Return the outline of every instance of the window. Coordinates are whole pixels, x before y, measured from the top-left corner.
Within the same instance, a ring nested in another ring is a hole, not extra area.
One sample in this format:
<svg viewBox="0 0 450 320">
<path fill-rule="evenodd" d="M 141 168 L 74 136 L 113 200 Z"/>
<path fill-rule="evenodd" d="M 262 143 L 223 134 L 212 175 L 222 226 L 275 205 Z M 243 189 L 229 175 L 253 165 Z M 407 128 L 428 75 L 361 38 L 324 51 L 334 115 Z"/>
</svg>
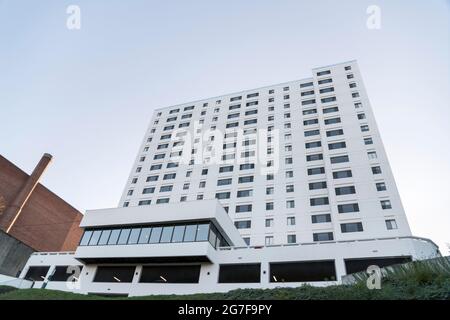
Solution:
<svg viewBox="0 0 450 320">
<path fill-rule="evenodd" d="M 327 107 L 329 108 L 324 108 L 323 110 L 323 114 L 329 114 L 327 113 L 337 112 L 339 111 L 338 107 Z"/>
<path fill-rule="evenodd" d="M 389 200 L 381 200 L 380 203 L 383 210 L 390 209 L 392 209 L 391 201 Z"/>
<path fill-rule="evenodd" d="M 198 283 L 200 274 L 200 265 L 175 265 L 165 265 L 163 266 L 143 266 L 140 279 L 139 280 L 140 283 L 156 283 L 160 284 L 169 283 Z"/>
<path fill-rule="evenodd" d="M 270 195 L 274 194 L 274 187 L 266 187 L 266 195 Z"/>
<path fill-rule="evenodd" d="M 253 190 L 251 189 L 247 190 L 238 190 L 237 193 L 237 197 L 240 198 L 245 197 L 249 197 L 253 196 Z"/>
<path fill-rule="evenodd" d="M 133 191 L 135 190 L 128 190 L 127 195 L 129 196 L 133 195 Z"/>
<path fill-rule="evenodd" d="M 332 143 L 328 144 L 328 146 L 329 150 L 333 150 L 338 149 L 346 148 L 346 142 L 335 142 L 337 143 Z"/>
<path fill-rule="evenodd" d="M 331 222 L 331 215 L 329 214 L 319 214 L 317 215 L 312 215 L 311 218 L 313 224 L 318 223 L 324 223 Z"/>
<path fill-rule="evenodd" d="M 252 205 L 250 204 L 246 204 L 248 205 L 237 205 L 235 209 L 236 214 L 237 213 L 250 212 L 252 211 Z"/>
<path fill-rule="evenodd" d="M 318 124 L 318 119 L 310 119 L 308 120 L 304 120 L 303 122 L 304 126 L 316 124 Z"/>
<path fill-rule="evenodd" d="M 317 114 L 315 113 L 317 113 L 317 109 L 307 109 L 309 110 L 304 110 L 302 111 L 303 115 Z"/>
<path fill-rule="evenodd" d="M 369 131 L 369 126 L 367 125 L 362 125 L 360 128 L 362 132 L 366 132 Z"/>
<path fill-rule="evenodd" d="M 229 199 L 231 194 L 230 192 L 220 192 L 215 194 L 215 198 L 220 200 L 225 199 Z"/>
<path fill-rule="evenodd" d="M 151 165 L 150 170 L 151 171 L 158 170 L 162 168 L 162 164 L 158 164 L 156 165 Z"/>
<path fill-rule="evenodd" d="M 287 243 L 289 244 L 296 243 L 296 235 L 287 235 Z"/>
<path fill-rule="evenodd" d="M 313 82 L 307 82 L 309 83 L 304 83 L 300 84 L 300 88 L 309 87 L 309 86 L 313 86 Z"/>
<path fill-rule="evenodd" d="M 328 197 L 319 197 L 317 198 L 311 198 L 310 201 L 310 206 L 316 206 L 327 205 L 329 204 L 329 200 Z"/>
<path fill-rule="evenodd" d="M 295 201 L 293 200 L 287 200 L 286 203 L 286 208 L 289 209 L 295 208 Z"/>
<path fill-rule="evenodd" d="M 155 189 L 155 187 L 146 187 L 148 188 L 144 188 L 142 193 L 145 194 L 147 194 L 154 193 Z"/>
<path fill-rule="evenodd" d="M 319 90 L 320 94 L 332 92 L 334 92 L 334 87 L 327 87 L 329 88 L 324 88 Z"/>
<path fill-rule="evenodd" d="M 398 229 L 398 227 L 395 219 L 389 219 L 385 221 L 387 229 L 390 230 Z"/>
<path fill-rule="evenodd" d="M 269 181 L 274 180 L 274 174 L 272 173 L 268 173 L 266 176 L 266 180 Z"/>
<path fill-rule="evenodd" d="M 158 198 L 156 203 L 159 204 L 169 203 L 169 198 L 160 198 L 159 200 Z"/>
<path fill-rule="evenodd" d="M 302 101 L 302 105 L 306 105 L 315 104 L 316 102 L 316 100 L 314 99 L 308 99 L 310 100 L 306 100 Z"/>
<path fill-rule="evenodd" d="M 327 70 L 323 71 L 317 72 L 317 76 L 321 76 L 326 75 L 331 73 L 331 72 L 330 70 Z"/>
<path fill-rule="evenodd" d="M 333 97 L 322 98 L 321 101 L 323 103 L 327 103 L 336 101 L 336 97 L 333 96 Z"/>
<path fill-rule="evenodd" d="M 333 172 L 333 179 L 337 179 L 346 178 L 352 177 L 352 171 L 350 170 L 343 170 L 341 171 L 337 171 Z"/>
<path fill-rule="evenodd" d="M 347 79 L 353 79 L 354 77 L 354 75 L 352 74 L 347 74 Z"/>
<path fill-rule="evenodd" d="M 151 200 L 140 200 L 138 203 L 139 206 L 148 205 L 152 204 L 151 203 Z"/>
<path fill-rule="evenodd" d="M 361 222 L 356 222 L 358 223 L 349 223 L 341 224 L 341 232 L 344 233 L 357 232 L 361 232 L 363 231 L 363 227 Z"/>
<path fill-rule="evenodd" d="M 253 176 L 242 176 L 244 177 L 239 177 L 238 182 L 239 183 L 246 183 L 253 182 L 254 178 L 253 180 Z"/>
<path fill-rule="evenodd" d="M 261 268 L 261 264 L 228 264 L 224 265 L 219 265 L 219 276 L 218 283 L 259 283 L 261 279 L 260 272 Z M 248 243 L 250 240 L 248 237 Z"/>
<path fill-rule="evenodd" d="M 308 155 L 307 154 L 306 159 L 309 163 L 309 161 L 314 161 L 323 160 L 323 154 L 311 154 L 313 155 Z"/>
<path fill-rule="evenodd" d="M 365 145 L 369 145 L 373 144 L 373 139 L 370 137 L 366 138 L 364 138 L 364 143 Z"/>
<path fill-rule="evenodd" d="M 254 164 L 252 163 L 250 164 L 241 164 L 240 166 L 240 170 L 243 170 L 254 169 Z"/>
<path fill-rule="evenodd" d="M 321 147 L 321 141 L 313 141 L 315 142 L 311 142 L 305 143 L 305 148 L 307 149 Z"/>
<path fill-rule="evenodd" d="M 314 90 L 309 90 L 311 91 L 307 91 L 301 92 L 301 96 L 315 95 L 313 94 L 315 93 Z"/>
<path fill-rule="evenodd" d="M 379 166 L 375 166 L 371 168 L 372 172 L 374 175 L 377 174 L 381 174 L 382 172 L 381 167 Z"/>
<path fill-rule="evenodd" d="M 338 205 L 338 212 L 340 213 L 344 213 L 359 212 L 359 207 L 358 203 L 349 203 L 351 204 L 346 204 Z"/>
<path fill-rule="evenodd" d="M 158 175 L 153 175 L 155 176 L 149 176 L 146 178 L 146 182 L 157 181 L 159 177 Z"/>
<path fill-rule="evenodd" d="M 274 208 L 274 203 L 272 202 L 267 202 L 266 205 L 266 211 L 271 210 L 275 209 Z"/>
<path fill-rule="evenodd" d="M 286 192 L 289 193 L 294 192 L 294 185 L 286 185 Z"/>
<path fill-rule="evenodd" d="M 357 113 L 357 117 L 359 120 L 363 120 L 366 119 L 366 115 L 363 113 L 359 113 L 358 115 Z"/>
<path fill-rule="evenodd" d="M 199 184 L 199 188 L 205 188 L 206 185 L 206 181 L 200 181 Z"/>
<path fill-rule="evenodd" d="M 387 190 L 386 185 L 384 182 L 378 182 L 380 183 L 376 183 L 376 187 L 377 191 L 385 191 Z"/>
<path fill-rule="evenodd" d="M 296 221 L 295 217 L 287 217 L 287 224 L 288 226 L 292 226 L 296 225 Z"/>
<path fill-rule="evenodd" d="M 368 155 L 368 159 L 370 160 L 377 159 L 377 155 L 375 151 L 370 151 L 366 154 Z"/>
<path fill-rule="evenodd" d="M 108 282 L 113 283 L 131 283 L 133 278 L 136 267 L 134 266 L 98 266 L 94 277 L 93 282 L 97 282 L 106 283 Z"/>
<path fill-rule="evenodd" d="M 294 175 L 293 171 L 289 170 L 285 172 L 285 177 L 288 178 L 293 178 L 294 176 Z"/>
<path fill-rule="evenodd" d="M 324 241 L 332 241 L 334 240 L 333 233 L 331 232 L 323 232 L 321 233 L 313 233 L 313 241 L 317 242 Z"/>
<path fill-rule="evenodd" d="M 315 168 L 311 168 L 307 170 L 308 174 L 308 175 L 312 175 L 323 174 L 325 173 L 325 168 L 323 167 L 319 167 Z"/>
<path fill-rule="evenodd" d="M 246 220 L 242 221 L 235 221 L 234 224 L 237 229 L 247 229 L 251 228 L 251 221 L 249 220 Z"/>
<path fill-rule="evenodd" d="M 156 154 L 153 159 L 155 160 L 160 159 L 164 159 L 165 155 L 164 152 L 163 154 Z"/>
<path fill-rule="evenodd" d="M 335 188 L 335 192 L 336 196 L 344 195 L 355 194 L 356 192 L 355 187 L 353 186 L 348 186 L 344 187 L 341 187 Z"/>
<path fill-rule="evenodd" d="M 251 120 L 246 120 L 244 121 L 244 125 L 248 125 L 257 123 L 257 119 L 249 119 Z"/>
<path fill-rule="evenodd" d="M 331 164 L 335 164 L 349 162 L 349 158 L 346 154 L 345 156 L 338 156 L 332 157 L 330 158 Z"/>
<path fill-rule="evenodd" d="M 265 227 L 269 228 L 272 227 L 273 227 L 274 219 L 272 218 L 267 218 L 269 219 L 265 219 Z"/>
<path fill-rule="evenodd" d="M 274 243 L 274 237 L 272 236 L 266 236 L 265 239 L 265 244 L 266 246 L 273 245 Z"/>
<path fill-rule="evenodd" d="M 220 167 L 219 169 L 219 173 L 229 172 L 233 172 L 234 166 L 232 165 L 228 166 Z"/>
<path fill-rule="evenodd" d="M 344 133 L 342 129 L 337 129 L 335 130 L 331 130 L 326 132 L 326 136 L 329 137 L 341 135 L 345 134 Z"/>
<path fill-rule="evenodd" d="M 168 180 L 177 178 L 176 177 L 176 173 L 169 173 L 171 174 L 166 174 L 163 176 L 163 180 Z"/>
<path fill-rule="evenodd" d="M 320 134 L 320 130 L 316 129 L 317 130 L 312 130 L 306 131 L 304 132 L 304 136 L 307 137 L 311 136 L 318 135 Z"/>
<path fill-rule="evenodd" d="M 309 183 L 309 190 L 311 190 L 326 189 L 327 187 L 327 182 L 325 181 L 321 181 L 323 182 L 315 182 Z"/>
<path fill-rule="evenodd" d="M 359 93 L 357 92 L 353 92 L 352 95 L 353 98 L 357 98 L 360 97 Z"/>
<path fill-rule="evenodd" d="M 230 185 L 232 183 L 232 179 L 231 178 L 227 178 L 225 179 L 221 179 L 217 181 L 217 186 Z"/>
</svg>

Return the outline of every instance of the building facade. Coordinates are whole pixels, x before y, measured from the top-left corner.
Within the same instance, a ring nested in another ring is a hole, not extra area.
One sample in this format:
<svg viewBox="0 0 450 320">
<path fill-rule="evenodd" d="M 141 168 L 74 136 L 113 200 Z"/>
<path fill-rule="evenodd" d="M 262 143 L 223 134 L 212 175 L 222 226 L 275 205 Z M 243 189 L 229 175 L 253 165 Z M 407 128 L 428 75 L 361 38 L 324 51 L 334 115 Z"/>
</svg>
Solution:
<svg viewBox="0 0 450 320">
<path fill-rule="evenodd" d="M 79 292 L 130 295 L 227 291 L 241 287 L 262 288 L 299 285 L 303 283 L 327 284 L 338 283 L 343 275 L 363 270 L 373 263 L 382 266 L 418 259 L 432 258 L 440 254 L 437 247 L 429 240 L 412 236 L 356 61 L 313 69 L 310 78 L 249 90 L 155 110 L 124 189 L 118 208 L 88 211 L 80 224 L 85 233 L 75 253 L 54 256 L 32 255 L 22 277 L 35 281 L 37 285 L 65 289 L 67 274 L 58 281 L 50 281 L 53 275 L 73 265 L 81 266 L 77 279 Z"/>
</svg>

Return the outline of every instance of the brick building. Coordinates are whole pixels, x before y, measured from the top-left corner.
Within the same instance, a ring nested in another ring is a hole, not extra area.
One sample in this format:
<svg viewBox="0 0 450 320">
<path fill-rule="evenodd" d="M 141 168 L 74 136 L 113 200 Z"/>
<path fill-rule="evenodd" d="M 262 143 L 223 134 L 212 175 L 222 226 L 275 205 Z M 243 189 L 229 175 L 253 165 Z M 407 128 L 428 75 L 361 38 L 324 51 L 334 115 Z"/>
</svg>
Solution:
<svg viewBox="0 0 450 320">
<path fill-rule="evenodd" d="M 38 182 L 53 157 L 45 153 L 31 175 L 28 174 L 0 155 L 0 274 L 15 275 L 19 272 L 33 251 L 69 251 L 76 250 L 82 231 L 79 227 L 79 223 L 82 217 L 81 213 L 55 194 Z"/>
</svg>

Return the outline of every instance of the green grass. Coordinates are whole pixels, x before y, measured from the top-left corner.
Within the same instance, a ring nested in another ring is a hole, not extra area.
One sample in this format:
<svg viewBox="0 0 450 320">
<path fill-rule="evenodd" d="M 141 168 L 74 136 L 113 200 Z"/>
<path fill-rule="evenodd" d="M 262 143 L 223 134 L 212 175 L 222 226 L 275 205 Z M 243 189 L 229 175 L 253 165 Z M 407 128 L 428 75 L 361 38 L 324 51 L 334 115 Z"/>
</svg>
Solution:
<svg viewBox="0 0 450 320">
<path fill-rule="evenodd" d="M 0 300 L 108 300 L 124 299 L 147 300 L 178 300 L 182 299 L 193 300 L 208 300 L 213 299 L 236 300 L 261 300 L 274 299 L 297 300 L 384 300 L 400 299 L 404 300 L 417 299 L 426 300 L 431 299 L 450 300 L 450 261 L 443 258 L 429 261 L 417 262 L 391 267 L 384 272 L 380 290 L 369 290 L 366 286 L 366 275 L 359 275 L 356 283 L 352 285 L 337 285 L 326 287 L 303 286 L 294 288 L 258 289 L 240 289 L 231 291 L 227 293 L 196 294 L 190 295 L 158 295 L 128 298 L 118 298 L 84 295 L 44 289 L 5 289 L 0 288 Z"/>
</svg>

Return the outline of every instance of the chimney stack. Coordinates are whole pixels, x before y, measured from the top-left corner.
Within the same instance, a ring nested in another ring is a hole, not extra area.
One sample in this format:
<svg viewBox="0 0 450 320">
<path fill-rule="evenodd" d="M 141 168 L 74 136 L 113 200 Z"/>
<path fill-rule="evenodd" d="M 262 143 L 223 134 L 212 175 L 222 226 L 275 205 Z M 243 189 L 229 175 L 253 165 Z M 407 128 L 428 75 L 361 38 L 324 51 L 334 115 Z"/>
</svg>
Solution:
<svg viewBox="0 0 450 320">
<path fill-rule="evenodd" d="M 30 176 L 22 187 L 19 192 L 11 203 L 7 205 L 6 209 L 2 215 L 0 215 L 0 228 L 4 230 L 8 234 L 19 216 L 24 206 L 27 202 L 32 193 L 39 182 L 39 181 L 52 159 L 52 155 L 45 153 L 42 157 Z"/>
</svg>

